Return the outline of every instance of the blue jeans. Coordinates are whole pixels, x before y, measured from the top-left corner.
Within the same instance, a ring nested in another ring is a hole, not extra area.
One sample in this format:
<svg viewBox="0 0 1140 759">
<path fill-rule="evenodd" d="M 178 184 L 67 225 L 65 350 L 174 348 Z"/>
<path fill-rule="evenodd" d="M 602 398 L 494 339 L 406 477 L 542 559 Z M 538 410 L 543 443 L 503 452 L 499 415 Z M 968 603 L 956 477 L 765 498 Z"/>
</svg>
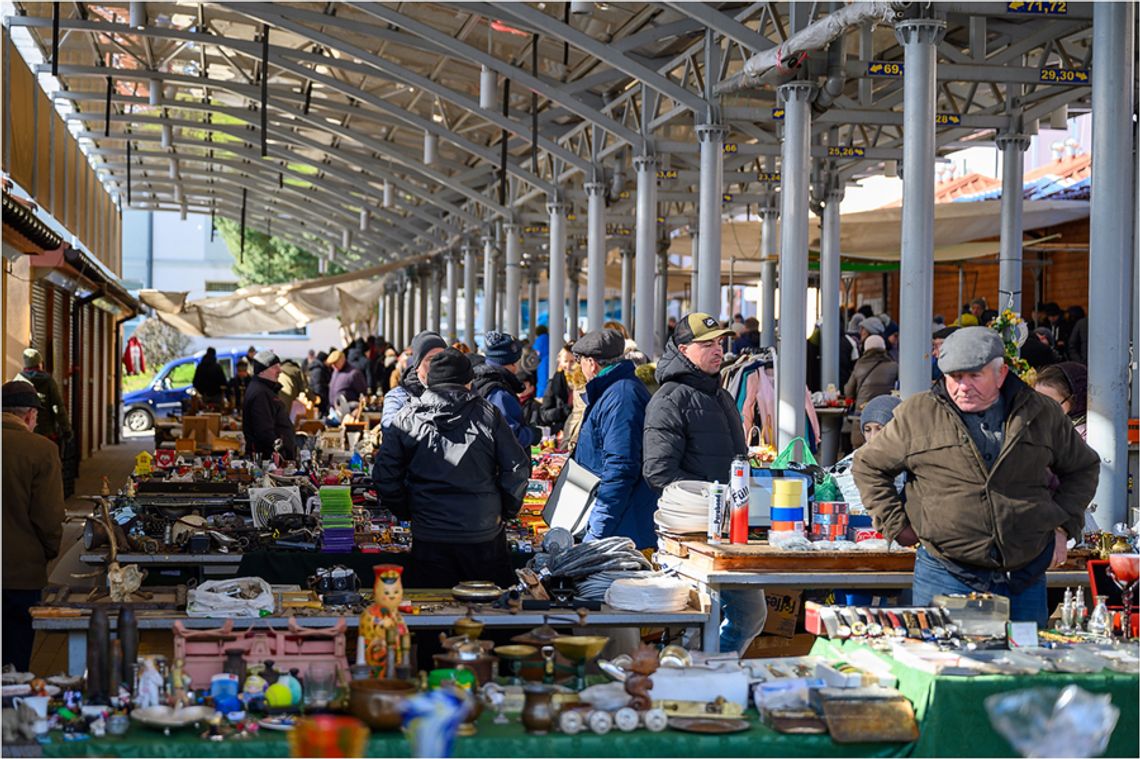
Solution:
<svg viewBox="0 0 1140 759">
<path fill-rule="evenodd" d="M 977 582 L 973 585 L 967 584 L 950 572 L 941 560 L 931 555 L 921 545 L 917 550 L 914 573 L 913 590 L 913 603 L 917 606 L 931 606 L 934 595 L 967 594 L 974 592 L 988 592 L 1010 598 L 1010 621 L 1032 621 L 1038 624 L 1039 629 L 1046 629 L 1049 615 L 1046 594 L 1046 581 L 1044 573 L 1020 593 L 1014 594 L 1010 592 L 1006 575 L 999 571 L 974 570 Z"/>
<path fill-rule="evenodd" d="M 720 628 L 720 651 L 725 653 L 735 651 L 742 656 L 755 637 L 762 632 L 768 613 L 766 598 L 763 590 L 758 588 L 721 589 L 722 621 Z"/>
</svg>

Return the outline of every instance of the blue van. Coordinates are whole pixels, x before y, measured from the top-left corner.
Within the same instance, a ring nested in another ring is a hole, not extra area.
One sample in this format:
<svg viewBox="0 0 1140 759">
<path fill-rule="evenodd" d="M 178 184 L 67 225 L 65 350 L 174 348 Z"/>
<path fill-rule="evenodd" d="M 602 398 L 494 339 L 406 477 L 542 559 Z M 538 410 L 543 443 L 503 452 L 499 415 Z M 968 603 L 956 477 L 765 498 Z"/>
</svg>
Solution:
<svg viewBox="0 0 1140 759">
<path fill-rule="evenodd" d="M 122 401 L 122 424 L 133 432 L 141 432 L 151 429 L 156 418 L 168 416 L 173 413 L 180 414 L 182 400 L 191 393 L 194 374 L 200 360 L 206 353 L 202 350 L 190 356 L 175 359 L 165 364 L 155 376 L 150 386 L 124 395 Z M 241 348 L 217 349 L 217 360 L 228 380 L 235 375 L 237 362 L 247 356 L 247 349 Z"/>
</svg>

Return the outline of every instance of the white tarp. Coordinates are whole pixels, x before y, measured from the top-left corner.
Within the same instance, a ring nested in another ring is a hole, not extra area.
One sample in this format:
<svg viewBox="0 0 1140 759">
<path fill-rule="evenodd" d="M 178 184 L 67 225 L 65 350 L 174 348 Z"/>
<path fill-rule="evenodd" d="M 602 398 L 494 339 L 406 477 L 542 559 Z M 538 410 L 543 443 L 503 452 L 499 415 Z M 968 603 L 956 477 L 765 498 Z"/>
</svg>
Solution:
<svg viewBox="0 0 1140 759">
<path fill-rule="evenodd" d="M 999 250 L 1000 220 L 1000 200 L 988 201 L 943 203 L 935 205 L 935 261 L 952 262 L 996 254 Z M 842 215 L 840 225 L 840 249 L 843 258 L 883 261 L 900 261 L 902 207 L 888 207 Z M 1026 200 L 1023 209 L 1023 228 L 1027 231 L 1054 226 L 1089 216 L 1088 201 Z M 727 272 L 731 258 L 736 257 L 738 261 L 759 260 L 760 238 L 760 221 L 733 221 L 722 224 L 722 271 Z M 692 250 L 691 238 L 686 235 L 675 238 L 670 247 L 670 254 L 688 256 Z M 819 222 L 813 217 L 809 230 L 809 247 L 819 250 Z"/>
<path fill-rule="evenodd" d="M 384 285 L 377 277 L 424 260 L 425 256 L 385 264 L 359 271 L 287 284 L 243 288 L 230 295 L 192 301 L 188 301 L 185 292 L 142 290 L 139 295 L 141 301 L 155 310 L 159 319 L 187 335 L 207 337 L 216 337 L 293 329 L 318 319 L 336 317 L 345 325 L 370 322 L 375 316 Z"/>
</svg>

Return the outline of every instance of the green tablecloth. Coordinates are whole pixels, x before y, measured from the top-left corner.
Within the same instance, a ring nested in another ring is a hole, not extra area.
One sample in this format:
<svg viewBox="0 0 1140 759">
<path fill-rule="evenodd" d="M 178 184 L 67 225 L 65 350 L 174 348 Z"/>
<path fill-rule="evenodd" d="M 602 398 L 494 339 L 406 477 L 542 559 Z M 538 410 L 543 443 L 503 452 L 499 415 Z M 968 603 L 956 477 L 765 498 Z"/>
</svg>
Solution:
<svg viewBox="0 0 1140 759">
<path fill-rule="evenodd" d="M 1140 734 L 1137 729 L 1140 710 L 1140 682 L 1136 676 L 1109 672 L 1087 675 L 1077 675 L 1042 673 L 1034 676 L 937 676 L 900 664 L 888 655 L 875 653 L 891 665 L 892 672 L 898 679 L 899 690 L 913 702 L 920 727 L 920 737 L 914 747 L 913 756 L 1018 756 L 1015 750 L 992 728 L 983 700 L 993 694 L 1035 687 L 1064 687 L 1073 683 L 1090 692 L 1111 694 L 1113 703 L 1120 711 L 1120 717 L 1104 756 L 1140 757 Z M 853 648 L 867 648 L 860 643 L 820 640 L 813 647 L 812 654 L 832 658 L 840 657 Z"/>
<path fill-rule="evenodd" d="M 656 734 L 640 729 L 631 733 L 612 732 L 604 736 L 585 733 L 574 736 L 552 733 L 545 736 L 527 735 L 517 720 L 507 725 L 494 725 L 490 713 L 480 719 L 478 735 L 457 739 L 455 757 L 603 757 L 607 756 L 670 757 L 694 756 L 707 757 L 881 757 L 906 756 L 911 744 L 836 744 L 826 735 L 795 736 L 778 734 L 758 723 L 754 712 L 750 712 L 751 730 L 724 736 L 699 735 L 669 730 Z M 264 734 L 252 739 L 206 743 L 192 730 L 165 737 L 159 732 L 133 728 L 124 738 L 108 738 L 66 743 L 55 733 L 52 743 L 43 747 L 45 757 L 268 757 L 289 755 L 287 740 L 281 733 Z M 408 742 L 398 734 L 373 734 L 366 757 L 409 757 Z"/>
</svg>

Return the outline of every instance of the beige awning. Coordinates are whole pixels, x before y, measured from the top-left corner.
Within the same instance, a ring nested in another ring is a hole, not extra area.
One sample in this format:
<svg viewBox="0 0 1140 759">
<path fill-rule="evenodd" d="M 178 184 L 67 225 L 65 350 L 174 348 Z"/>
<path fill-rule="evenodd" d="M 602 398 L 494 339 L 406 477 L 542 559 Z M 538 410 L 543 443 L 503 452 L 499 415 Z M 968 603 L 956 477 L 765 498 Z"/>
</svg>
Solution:
<svg viewBox="0 0 1140 759">
<path fill-rule="evenodd" d="M 952 262 L 997 254 L 999 245 L 996 239 L 1000 234 L 1000 200 L 944 203 L 935 205 L 935 261 Z M 840 225 L 840 246 L 842 257 L 878 261 L 900 261 L 902 207 L 889 207 L 842 215 Z M 1023 209 L 1023 229 L 1027 231 L 1054 226 L 1089 216 L 1088 201 L 1026 200 Z M 722 224 L 722 273 L 727 274 L 731 258 L 736 257 L 738 267 L 742 261 L 759 260 L 760 221 L 733 221 Z M 670 254 L 688 256 L 692 249 L 691 237 L 684 235 L 672 240 Z M 820 233 L 818 221 L 813 217 L 809 227 L 809 247 L 818 251 Z"/>
<path fill-rule="evenodd" d="M 230 295 L 191 301 L 186 301 L 186 293 L 152 290 L 140 290 L 140 300 L 155 310 L 160 320 L 189 335 L 211 337 L 286 330 L 304 326 L 317 319 L 335 317 L 344 325 L 368 321 L 376 315 L 384 284 L 377 277 L 425 260 L 425 256 L 384 264 L 359 271 L 287 284 L 244 288 Z"/>
</svg>

